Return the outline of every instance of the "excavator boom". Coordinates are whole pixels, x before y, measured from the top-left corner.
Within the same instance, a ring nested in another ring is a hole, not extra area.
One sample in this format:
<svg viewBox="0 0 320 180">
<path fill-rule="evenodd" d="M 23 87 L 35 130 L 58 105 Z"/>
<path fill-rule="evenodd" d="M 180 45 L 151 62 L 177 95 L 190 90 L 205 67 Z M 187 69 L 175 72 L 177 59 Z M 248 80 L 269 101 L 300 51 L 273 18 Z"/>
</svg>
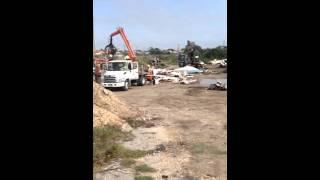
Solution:
<svg viewBox="0 0 320 180">
<path fill-rule="evenodd" d="M 136 59 L 136 55 L 133 48 L 132 47 L 122 27 L 119 27 L 117 30 L 110 35 L 110 44 L 107 46 L 111 47 L 115 47 L 112 44 L 112 40 L 113 36 L 115 36 L 119 34 L 120 34 L 128 50 L 128 55 L 132 61 L 135 61 Z"/>
</svg>

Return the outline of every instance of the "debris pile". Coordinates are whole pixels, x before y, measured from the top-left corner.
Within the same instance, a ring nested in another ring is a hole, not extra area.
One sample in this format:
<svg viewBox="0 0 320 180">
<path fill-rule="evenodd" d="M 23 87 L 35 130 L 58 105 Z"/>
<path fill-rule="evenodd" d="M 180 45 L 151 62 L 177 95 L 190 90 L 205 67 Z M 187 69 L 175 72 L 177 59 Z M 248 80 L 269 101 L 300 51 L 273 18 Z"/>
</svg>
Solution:
<svg viewBox="0 0 320 180">
<path fill-rule="evenodd" d="M 194 76 L 190 74 L 194 74 L 204 72 L 200 70 L 191 66 L 185 66 L 185 67 L 172 70 L 162 69 L 154 69 L 153 71 L 155 78 L 155 84 L 157 84 L 162 81 L 166 82 L 170 82 L 184 84 L 189 84 L 193 83 L 197 81 L 194 77 Z"/>
<path fill-rule="evenodd" d="M 189 77 L 187 77 L 183 78 L 180 82 L 180 84 L 191 84 L 197 82 L 197 80 Z"/>
<path fill-rule="evenodd" d="M 219 82 L 213 83 L 215 84 L 210 84 L 210 87 L 209 85 L 208 90 L 227 90 L 227 85 L 222 83 L 218 81 Z"/>
<path fill-rule="evenodd" d="M 225 59 L 219 60 L 215 59 L 209 62 L 211 63 L 209 64 L 214 65 L 218 65 L 218 67 L 224 68 L 222 67 L 227 67 L 227 59 Z"/>
<path fill-rule="evenodd" d="M 187 66 L 180 68 L 174 70 L 180 72 L 185 75 L 190 74 L 194 74 L 203 72 L 203 71 L 191 66 Z"/>
<path fill-rule="evenodd" d="M 128 106 L 124 103 L 119 100 L 112 92 L 106 89 L 105 89 L 100 85 L 95 82 L 93 82 L 93 126 L 95 127 L 107 125 L 112 125 L 120 127 L 122 130 L 127 131 L 131 130 L 131 128 L 124 119 L 130 118 L 132 117 L 136 117 L 138 112 L 130 110 Z"/>
</svg>

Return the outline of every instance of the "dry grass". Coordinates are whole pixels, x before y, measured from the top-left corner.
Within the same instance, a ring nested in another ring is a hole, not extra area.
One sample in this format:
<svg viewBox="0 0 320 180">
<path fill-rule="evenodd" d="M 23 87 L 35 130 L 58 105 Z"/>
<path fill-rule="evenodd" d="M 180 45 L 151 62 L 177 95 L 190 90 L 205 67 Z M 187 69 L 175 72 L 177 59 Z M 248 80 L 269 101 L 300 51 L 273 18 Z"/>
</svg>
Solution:
<svg viewBox="0 0 320 180">
<path fill-rule="evenodd" d="M 155 172 L 157 171 L 153 168 L 145 164 L 141 165 L 135 167 L 136 172 Z"/>
<path fill-rule="evenodd" d="M 214 146 L 212 146 L 202 143 L 197 143 L 199 144 L 195 144 L 191 146 L 191 149 L 190 149 L 193 154 L 203 154 L 220 155 L 224 155 L 228 152 L 224 151 L 223 151 Z"/>
<path fill-rule="evenodd" d="M 143 126 L 147 123 L 146 122 L 142 120 L 140 120 L 133 118 L 126 118 L 125 121 L 133 128 L 135 128 Z"/>
<path fill-rule="evenodd" d="M 132 159 L 141 157 L 147 154 L 147 151 L 126 149 L 126 148 L 118 144 L 118 141 L 123 139 L 130 138 L 131 134 L 129 133 L 123 132 L 119 129 L 115 127 L 110 126 L 107 126 L 103 127 L 95 127 L 93 131 L 93 161 L 94 169 L 97 170 L 111 160 L 120 158 L 123 159 L 127 159 L 126 162 L 122 162 L 126 165 L 128 165 L 131 163 L 129 159 Z"/>
<path fill-rule="evenodd" d="M 137 176 L 133 179 L 138 180 L 153 180 L 154 178 L 150 176 Z"/>
<path fill-rule="evenodd" d="M 122 159 L 120 163 L 122 166 L 126 167 L 130 167 L 135 164 L 135 160 L 128 158 L 130 159 L 126 158 L 124 159 Z"/>
</svg>

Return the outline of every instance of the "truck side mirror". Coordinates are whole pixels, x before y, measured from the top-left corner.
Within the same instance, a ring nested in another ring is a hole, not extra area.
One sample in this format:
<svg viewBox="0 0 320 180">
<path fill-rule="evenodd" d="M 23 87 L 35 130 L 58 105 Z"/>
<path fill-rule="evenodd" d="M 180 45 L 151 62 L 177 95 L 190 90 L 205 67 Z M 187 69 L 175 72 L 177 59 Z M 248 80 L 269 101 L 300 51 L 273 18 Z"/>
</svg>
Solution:
<svg viewBox="0 0 320 180">
<path fill-rule="evenodd" d="M 128 69 L 131 70 L 131 64 L 129 63 L 128 65 Z"/>
</svg>

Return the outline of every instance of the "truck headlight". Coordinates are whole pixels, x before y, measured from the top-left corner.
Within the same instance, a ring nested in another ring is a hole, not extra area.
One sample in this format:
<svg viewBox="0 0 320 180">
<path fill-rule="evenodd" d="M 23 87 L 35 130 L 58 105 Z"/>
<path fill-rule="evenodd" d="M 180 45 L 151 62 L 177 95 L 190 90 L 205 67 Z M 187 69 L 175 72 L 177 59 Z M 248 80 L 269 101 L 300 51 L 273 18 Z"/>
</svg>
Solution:
<svg viewBox="0 0 320 180">
<path fill-rule="evenodd" d="M 119 78 L 118 80 L 119 82 L 123 82 L 127 79 L 123 78 Z"/>
</svg>

